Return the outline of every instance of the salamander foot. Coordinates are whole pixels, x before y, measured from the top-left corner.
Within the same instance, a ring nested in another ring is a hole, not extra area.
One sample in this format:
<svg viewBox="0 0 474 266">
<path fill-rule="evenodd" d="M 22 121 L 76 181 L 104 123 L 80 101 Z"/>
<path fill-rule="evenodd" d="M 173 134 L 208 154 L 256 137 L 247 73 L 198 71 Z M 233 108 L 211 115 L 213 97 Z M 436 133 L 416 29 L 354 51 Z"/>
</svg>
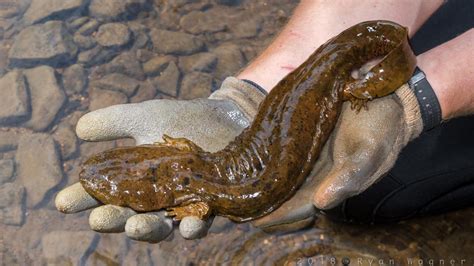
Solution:
<svg viewBox="0 0 474 266">
<path fill-rule="evenodd" d="M 202 220 L 206 219 L 210 216 L 211 212 L 209 205 L 204 202 L 195 202 L 197 203 L 193 203 L 183 206 L 174 207 L 168 208 L 165 214 L 166 216 L 171 217 L 178 221 L 183 219 L 184 217 L 191 216 L 195 216 Z"/>
</svg>

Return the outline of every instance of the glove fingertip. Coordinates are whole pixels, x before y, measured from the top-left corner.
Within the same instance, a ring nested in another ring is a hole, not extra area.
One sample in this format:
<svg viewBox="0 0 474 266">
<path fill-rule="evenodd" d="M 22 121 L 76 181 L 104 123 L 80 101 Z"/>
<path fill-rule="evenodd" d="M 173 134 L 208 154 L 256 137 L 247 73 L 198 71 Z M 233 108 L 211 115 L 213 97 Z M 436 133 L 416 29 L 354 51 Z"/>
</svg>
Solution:
<svg viewBox="0 0 474 266">
<path fill-rule="evenodd" d="M 212 223 L 212 219 L 206 220 L 202 220 L 197 217 L 193 216 L 187 216 L 182 219 L 179 225 L 179 230 L 183 238 L 188 239 L 195 239 L 203 237 L 207 234 L 209 228 Z"/>
<path fill-rule="evenodd" d="M 326 187 L 316 189 L 316 193 L 314 193 L 313 200 L 313 205 L 317 208 L 321 210 L 325 210 L 330 209 L 334 207 L 343 200 L 339 197 L 337 190 L 336 192 L 332 191 Z"/>
<path fill-rule="evenodd" d="M 163 217 L 163 216 L 157 213 L 146 213 L 142 214 L 139 214 L 132 216 L 126 221 L 125 228 L 125 232 L 128 237 L 135 240 L 140 241 L 144 241 L 152 243 L 156 243 L 161 241 L 167 237 L 171 233 L 173 228 L 172 221 Z"/>
<path fill-rule="evenodd" d="M 87 193 L 84 189 L 80 183 L 76 183 L 62 190 L 56 195 L 55 200 L 55 205 L 58 211 L 65 213 L 74 213 L 78 212 L 95 207 L 99 206 L 101 204 Z"/>
<path fill-rule="evenodd" d="M 130 137 L 130 128 L 134 121 L 137 110 L 132 103 L 127 105 L 116 105 L 93 111 L 82 116 L 78 121 L 76 127 L 76 133 L 79 138 L 88 141 L 98 141 L 111 140 L 121 138 Z M 136 116 L 140 117 L 140 111 Z"/>
<path fill-rule="evenodd" d="M 116 233 L 125 231 L 125 226 L 127 219 L 136 214 L 132 209 L 127 208 L 118 206 L 110 205 L 105 205 L 96 208 L 90 213 L 89 220 L 89 224 L 91 229 L 98 232 L 107 233 Z"/>
</svg>

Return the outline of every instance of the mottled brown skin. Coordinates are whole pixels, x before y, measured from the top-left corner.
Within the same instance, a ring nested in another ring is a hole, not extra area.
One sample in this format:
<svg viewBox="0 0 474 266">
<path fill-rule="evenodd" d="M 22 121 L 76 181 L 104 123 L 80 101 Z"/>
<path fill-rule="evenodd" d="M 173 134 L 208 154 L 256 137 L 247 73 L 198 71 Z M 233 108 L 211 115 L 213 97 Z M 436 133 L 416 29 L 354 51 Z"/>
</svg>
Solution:
<svg viewBox="0 0 474 266">
<path fill-rule="evenodd" d="M 239 222 L 255 219 L 271 212 L 292 196 L 310 172 L 324 144 L 336 124 L 343 102 L 349 100 L 358 111 L 368 100 L 390 94 L 409 79 L 415 67 L 415 57 L 408 44 L 406 28 L 388 21 L 370 21 L 355 25 L 327 42 L 314 52 L 303 64 L 288 75 L 274 88 L 261 104 L 254 122 L 223 150 L 215 153 L 205 152 L 187 139 L 174 139 L 164 135 L 164 143 L 112 149 L 93 156 L 84 163 L 80 179 L 85 190 L 103 203 L 127 206 L 139 211 L 148 211 L 168 209 L 170 215 L 180 219 L 188 215 L 196 215 L 203 219 L 210 214 L 222 215 Z M 350 73 L 360 68 L 368 61 L 380 57 L 380 62 L 357 80 Z"/>
</svg>

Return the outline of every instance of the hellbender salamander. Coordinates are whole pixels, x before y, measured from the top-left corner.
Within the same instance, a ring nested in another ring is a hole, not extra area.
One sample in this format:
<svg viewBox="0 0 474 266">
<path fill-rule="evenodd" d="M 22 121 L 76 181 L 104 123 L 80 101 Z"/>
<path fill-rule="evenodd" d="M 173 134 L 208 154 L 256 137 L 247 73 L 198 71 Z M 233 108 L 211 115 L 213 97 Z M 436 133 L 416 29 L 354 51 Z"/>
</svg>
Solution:
<svg viewBox="0 0 474 266">
<path fill-rule="evenodd" d="M 168 214 L 178 220 L 188 215 L 193 215 L 204 218 L 211 214 L 222 215 L 239 222 L 255 219 L 271 212 L 292 196 L 310 172 L 324 144 L 336 124 L 343 102 L 347 100 L 358 110 L 365 106 L 368 100 L 390 94 L 409 79 L 415 68 L 416 60 L 408 42 L 406 28 L 389 21 L 369 21 L 352 26 L 321 46 L 300 66 L 278 83 L 259 106 L 258 114 L 252 124 L 224 149 L 214 153 L 205 152 L 189 140 L 163 136 L 164 142 L 151 145 L 115 148 L 93 156 L 84 163 L 80 176 L 80 181 L 87 192 L 103 203 L 127 206 L 138 211 L 168 210 Z M 379 63 L 358 78 L 353 78 L 352 72 L 360 68 L 368 61 L 376 58 L 381 58 Z"/>
</svg>

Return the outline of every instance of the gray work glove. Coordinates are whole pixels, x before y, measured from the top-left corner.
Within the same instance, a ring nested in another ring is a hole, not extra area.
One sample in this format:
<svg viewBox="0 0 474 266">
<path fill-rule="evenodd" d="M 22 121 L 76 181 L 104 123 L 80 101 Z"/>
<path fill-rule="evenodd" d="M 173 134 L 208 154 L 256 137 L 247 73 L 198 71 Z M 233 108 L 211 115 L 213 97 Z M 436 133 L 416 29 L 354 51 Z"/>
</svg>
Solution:
<svg viewBox="0 0 474 266">
<path fill-rule="evenodd" d="M 265 96 L 263 92 L 248 83 L 229 76 L 222 84 L 221 88 L 215 92 L 207 99 L 197 99 L 188 101 L 170 100 L 153 100 L 135 104 L 125 104 L 113 106 L 94 111 L 83 116 L 77 123 L 76 132 L 79 138 L 89 141 L 100 141 L 124 138 L 134 138 L 137 145 L 154 143 L 162 140 L 162 135 L 166 134 L 173 137 L 184 137 L 191 140 L 205 150 L 213 152 L 222 149 L 242 131 L 245 127 L 249 126 L 257 111 L 258 106 Z M 110 205 L 102 205 L 89 195 L 80 184 L 77 183 L 60 191 L 56 197 L 55 203 L 58 210 L 65 213 L 75 213 L 94 207 L 89 218 L 90 229 L 100 232 L 124 232 L 132 239 L 151 242 L 159 242 L 168 236 L 173 228 L 171 219 L 164 217 L 163 212 L 152 212 L 138 214 L 129 208 Z M 194 217 L 186 217 L 180 221 L 179 229 L 182 236 L 189 239 L 200 237 L 206 234 L 211 221 L 202 221 Z"/>
<path fill-rule="evenodd" d="M 283 230 L 287 231 L 299 229 L 311 223 L 315 217 L 317 209 L 330 209 L 349 197 L 360 194 L 392 168 L 402 148 L 421 133 L 423 126 L 418 102 L 412 90 L 405 84 L 398 89 L 394 94 L 368 102 L 368 110 L 362 110 L 358 113 L 351 109 L 348 102 L 344 103 L 340 118 L 333 132 L 325 145 L 311 174 L 293 197 L 272 213 L 254 222 L 254 225 L 266 231 Z"/>
</svg>

